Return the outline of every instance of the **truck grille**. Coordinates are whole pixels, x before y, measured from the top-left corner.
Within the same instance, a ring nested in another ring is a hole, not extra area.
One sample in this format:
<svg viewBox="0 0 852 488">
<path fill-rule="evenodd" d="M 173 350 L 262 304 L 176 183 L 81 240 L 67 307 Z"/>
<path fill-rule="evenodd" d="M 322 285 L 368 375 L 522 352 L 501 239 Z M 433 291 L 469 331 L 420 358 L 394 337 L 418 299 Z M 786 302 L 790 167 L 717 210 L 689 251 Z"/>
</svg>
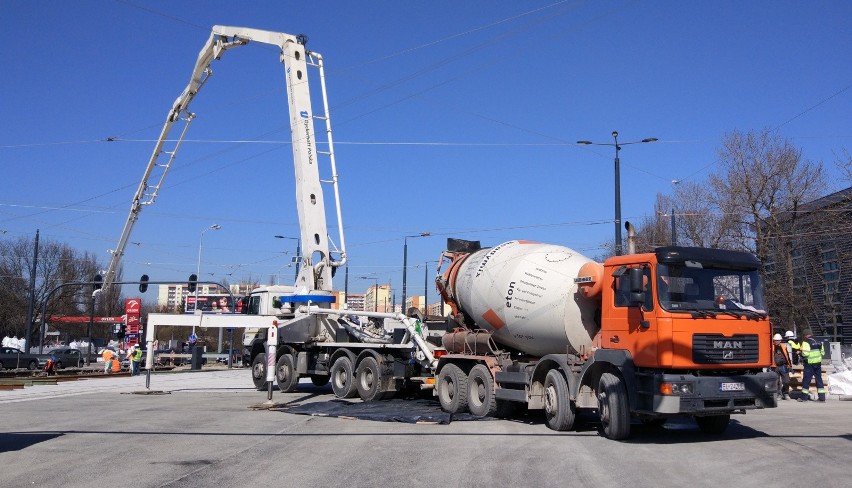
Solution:
<svg viewBox="0 0 852 488">
<path fill-rule="evenodd" d="M 749 363 L 757 362 L 759 342 L 757 334 L 740 334 L 729 337 L 719 334 L 694 334 L 692 344 L 692 359 L 695 364 L 726 364 Z"/>
</svg>

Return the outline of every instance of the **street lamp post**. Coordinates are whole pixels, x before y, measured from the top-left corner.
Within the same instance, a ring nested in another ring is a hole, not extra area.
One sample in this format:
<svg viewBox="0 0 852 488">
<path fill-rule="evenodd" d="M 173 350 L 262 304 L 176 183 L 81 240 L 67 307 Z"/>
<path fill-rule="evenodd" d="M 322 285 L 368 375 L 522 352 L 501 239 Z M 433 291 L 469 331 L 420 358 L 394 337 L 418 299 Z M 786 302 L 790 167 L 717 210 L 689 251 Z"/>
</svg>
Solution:
<svg viewBox="0 0 852 488">
<path fill-rule="evenodd" d="M 625 142 L 619 143 L 617 139 L 618 135 L 618 131 L 613 131 L 612 136 L 614 139 L 614 143 L 597 143 L 585 140 L 577 141 L 577 144 L 588 145 L 598 145 L 615 147 L 614 174 L 615 200 L 615 251 L 616 255 L 622 255 L 621 209 L 620 190 L 620 167 L 619 152 L 622 145 L 654 142 L 658 140 L 657 138 L 648 138 L 638 141 Z"/>
<path fill-rule="evenodd" d="M 301 239 L 293 237 L 288 237 L 281 235 L 276 235 L 273 237 L 280 239 L 286 239 L 297 240 L 296 255 L 295 257 L 296 261 L 296 266 L 294 280 L 294 286 L 298 277 L 300 268 L 301 258 L 301 245 L 300 247 Z"/>
<path fill-rule="evenodd" d="M 222 227 L 218 224 L 214 224 L 202 230 L 200 234 L 199 243 L 197 266 L 197 271 L 196 275 L 199 280 L 201 275 L 200 273 L 201 259 L 202 255 L 203 237 L 204 233 L 209 230 L 218 230 Z M 197 314 L 199 312 L 198 305 L 198 287 L 196 284 L 195 293 L 195 302 L 194 309 Z M 192 332 L 193 336 L 195 333 L 195 325 L 193 325 Z"/>
<path fill-rule="evenodd" d="M 378 294 L 378 278 L 376 277 L 365 276 L 361 276 L 360 279 L 367 280 L 375 280 L 374 297 L 374 312 L 377 312 Z"/>
<path fill-rule="evenodd" d="M 404 236 L 404 261 L 403 266 L 402 289 L 402 313 L 405 314 L 407 291 L 407 238 L 427 237 L 432 234 L 429 232 L 424 232 L 414 235 Z"/>
</svg>

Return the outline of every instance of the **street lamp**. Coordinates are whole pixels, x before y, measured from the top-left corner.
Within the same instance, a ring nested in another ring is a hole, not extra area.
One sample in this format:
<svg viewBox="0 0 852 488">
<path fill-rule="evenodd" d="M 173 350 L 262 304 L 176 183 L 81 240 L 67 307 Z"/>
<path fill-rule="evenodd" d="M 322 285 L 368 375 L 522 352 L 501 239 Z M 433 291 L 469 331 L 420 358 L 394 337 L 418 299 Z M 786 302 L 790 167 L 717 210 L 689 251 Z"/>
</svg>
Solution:
<svg viewBox="0 0 852 488">
<path fill-rule="evenodd" d="M 378 294 L 378 278 L 376 277 L 365 276 L 361 276 L 360 279 L 367 280 L 375 280 L 374 297 L 374 312 L 377 312 Z"/>
<path fill-rule="evenodd" d="M 282 235 L 276 235 L 273 237 L 280 239 L 286 239 L 297 240 L 296 255 L 295 257 L 296 261 L 296 265 L 294 281 L 294 285 L 298 278 L 300 268 L 301 258 L 301 248 L 300 244 L 301 242 L 300 238 L 291 237 L 287 237 Z"/>
<path fill-rule="evenodd" d="M 218 230 L 222 227 L 218 224 L 214 224 L 206 228 L 201 231 L 199 241 L 198 257 L 197 266 L 197 271 L 196 275 L 199 280 L 201 275 L 200 270 L 202 253 L 203 237 L 204 233 L 209 230 Z M 199 311 L 198 306 L 198 286 L 196 283 L 195 294 L 195 310 L 196 314 Z M 195 333 L 195 325 L 193 325 L 192 332 L 193 336 Z"/>
<path fill-rule="evenodd" d="M 407 288 L 407 238 L 427 237 L 432 234 L 429 232 L 423 232 L 415 235 L 404 236 L 404 261 L 403 268 L 402 291 L 402 311 L 405 315 Z"/>
<path fill-rule="evenodd" d="M 614 173 L 615 187 L 615 255 L 622 255 L 622 241 L 621 218 L 620 183 L 620 167 L 619 152 L 622 145 L 654 142 L 658 140 L 657 138 L 648 138 L 638 141 L 625 142 L 619 143 L 617 139 L 618 135 L 618 131 L 613 131 L 612 136 L 614 139 L 614 143 L 597 143 L 585 140 L 577 141 L 577 144 L 588 145 L 598 145 L 615 147 Z"/>
</svg>

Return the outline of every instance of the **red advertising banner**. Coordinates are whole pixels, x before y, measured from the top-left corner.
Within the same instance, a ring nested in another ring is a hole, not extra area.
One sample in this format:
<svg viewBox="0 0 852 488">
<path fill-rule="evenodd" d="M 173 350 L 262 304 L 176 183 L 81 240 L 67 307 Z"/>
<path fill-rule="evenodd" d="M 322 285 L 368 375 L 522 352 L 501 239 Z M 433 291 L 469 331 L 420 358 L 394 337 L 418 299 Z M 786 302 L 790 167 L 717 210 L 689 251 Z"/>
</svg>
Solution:
<svg viewBox="0 0 852 488">
<path fill-rule="evenodd" d="M 90 321 L 89 316 L 61 316 L 60 315 L 47 317 L 46 321 L 52 323 L 59 322 L 82 323 L 86 323 Z M 125 320 L 123 316 L 121 317 L 94 317 L 93 323 L 121 323 Z"/>
</svg>

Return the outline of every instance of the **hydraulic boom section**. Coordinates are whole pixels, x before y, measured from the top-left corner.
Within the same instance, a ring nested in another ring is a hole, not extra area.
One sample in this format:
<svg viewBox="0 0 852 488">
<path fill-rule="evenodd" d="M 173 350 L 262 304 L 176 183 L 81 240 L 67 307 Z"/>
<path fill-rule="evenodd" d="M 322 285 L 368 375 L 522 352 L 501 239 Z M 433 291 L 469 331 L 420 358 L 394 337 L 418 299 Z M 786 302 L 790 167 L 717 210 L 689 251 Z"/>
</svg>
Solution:
<svg viewBox="0 0 852 488">
<path fill-rule="evenodd" d="M 248 28 L 220 26 L 214 26 L 210 37 L 200 52 L 189 82 L 172 106 L 131 204 L 130 211 L 108 267 L 104 274 L 104 288 L 115 282 L 115 274 L 123 256 L 132 231 L 143 207 L 154 203 L 195 114 L 189 111 L 189 105 L 212 74 L 210 64 L 227 50 L 254 41 L 278 46 L 281 51 L 280 60 L 285 66 L 296 182 L 297 206 L 299 219 L 302 256 L 297 256 L 301 263 L 295 285 L 310 290 L 332 290 L 331 270 L 344 264 L 346 259 L 336 166 L 334 157 L 322 59 L 319 54 L 306 51 L 303 37 Z M 330 156 L 332 183 L 334 189 L 340 244 L 339 250 L 330 245 L 326 225 L 325 207 L 317 163 L 319 154 Z M 308 64 L 319 68 L 324 108 L 324 115 L 316 116 L 312 113 L 307 71 Z M 328 151 L 318 152 L 313 127 L 313 118 L 325 120 Z M 184 123 L 180 135 L 171 148 L 164 148 L 170 133 L 178 120 Z M 331 252 L 339 254 L 339 260 L 332 259 Z"/>
</svg>

